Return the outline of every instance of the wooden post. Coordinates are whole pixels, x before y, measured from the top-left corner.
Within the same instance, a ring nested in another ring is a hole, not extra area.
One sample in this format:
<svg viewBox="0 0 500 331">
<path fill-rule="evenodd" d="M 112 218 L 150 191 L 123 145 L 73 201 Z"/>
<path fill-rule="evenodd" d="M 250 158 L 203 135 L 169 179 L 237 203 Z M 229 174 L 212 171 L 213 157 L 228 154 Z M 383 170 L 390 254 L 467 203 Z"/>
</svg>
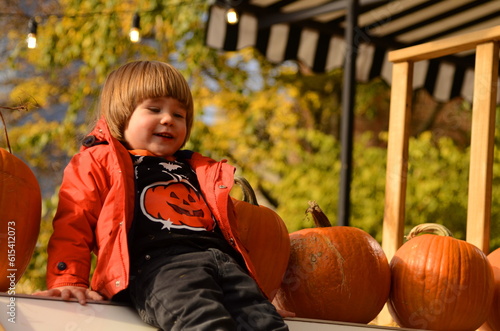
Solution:
<svg viewBox="0 0 500 331">
<path fill-rule="evenodd" d="M 389 126 L 388 147 L 388 154 L 386 172 L 385 205 L 382 246 L 389 262 L 403 242 L 404 233 L 406 192 L 408 161 L 409 127 L 411 115 L 412 99 L 413 62 L 407 61 L 393 64 Z M 377 324 L 382 325 L 391 325 L 393 321 L 386 304 L 377 317 Z"/>
<path fill-rule="evenodd" d="M 476 55 L 472 119 L 470 157 L 467 226 L 466 240 L 481 249 L 487 254 L 489 250 L 492 187 L 492 178 L 494 143 L 496 102 L 497 95 L 499 50 L 498 42 L 495 41 L 481 44 L 476 47 Z"/>
<path fill-rule="evenodd" d="M 389 261 L 391 260 L 398 248 L 402 245 L 404 232 L 405 205 L 408 163 L 408 152 L 409 126 L 411 114 L 412 98 L 413 62 L 408 61 L 393 64 L 389 126 L 385 196 L 385 209 L 384 214 L 382 247 Z"/>
</svg>

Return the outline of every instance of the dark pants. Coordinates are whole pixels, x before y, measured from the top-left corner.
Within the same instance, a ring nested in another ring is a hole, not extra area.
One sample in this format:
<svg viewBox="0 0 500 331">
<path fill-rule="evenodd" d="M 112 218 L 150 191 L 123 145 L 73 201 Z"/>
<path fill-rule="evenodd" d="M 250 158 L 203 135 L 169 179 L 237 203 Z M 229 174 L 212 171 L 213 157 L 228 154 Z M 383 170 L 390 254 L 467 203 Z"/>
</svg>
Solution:
<svg viewBox="0 0 500 331">
<path fill-rule="evenodd" d="M 260 330 L 265 331 L 289 329 L 272 304 L 264 296 L 254 281 L 231 256 L 215 249 L 200 251 L 190 247 L 172 247 L 165 252 L 147 255 L 131 272 L 130 293 L 132 300 L 142 319 L 147 323 L 167 331 L 182 330 L 210 330 Z"/>
</svg>

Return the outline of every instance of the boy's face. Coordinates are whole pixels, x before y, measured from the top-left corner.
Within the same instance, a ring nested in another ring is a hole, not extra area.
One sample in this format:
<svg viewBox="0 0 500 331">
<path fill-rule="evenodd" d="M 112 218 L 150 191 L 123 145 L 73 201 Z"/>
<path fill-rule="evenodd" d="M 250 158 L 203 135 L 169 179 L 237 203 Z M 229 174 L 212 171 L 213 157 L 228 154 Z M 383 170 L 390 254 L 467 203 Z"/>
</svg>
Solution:
<svg viewBox="0 0 500 331">
<path fill-rule="evenodd" d="M 187 135 L 186 116 L 187 112 L 178 100 L 168 97 L 160 97 L 162 98 L 147 99 L 138 105 L 133 112 L 124 131 L 124 137 L 130 149 L 144 149 L 156 155 L 168 158 L 181 148 Z"/>
</svg>

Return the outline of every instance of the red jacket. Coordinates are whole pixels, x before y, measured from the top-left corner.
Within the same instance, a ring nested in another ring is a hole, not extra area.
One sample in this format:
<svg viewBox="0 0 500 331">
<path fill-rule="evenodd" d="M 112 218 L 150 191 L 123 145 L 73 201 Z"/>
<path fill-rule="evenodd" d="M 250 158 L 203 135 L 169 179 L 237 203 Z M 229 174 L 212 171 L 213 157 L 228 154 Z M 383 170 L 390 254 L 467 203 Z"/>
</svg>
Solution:
<svg viewBox="0 0 500 331">
<path fill-rule="evenodd" d="M 88 287 L 91 264 L 91 251 L 97 255 L 97 262 L 90 287 L 108 299 L 129 285 L 129 259 L 127 233 L 133 221 L 135 196 L 133 167 L 130 154 L 117 139 L 112 138 L 105 122 L 101 119 L 91 134 L 84 140 L 84 144 L 79 153 L 74 156 L 64 172 L 64 176 L 59 195 L 59 204 L 53 223 L 54 230 L 48 245 L 47 285 L 49 289 L 62 286 L 77 286 Z M 229 194 L 234 183 L 234 167 L 226 163 L 215 161 L 198 153 L 193 153 L 188 162 L 196 172 L 203 194 L 227 241 L 243 256 L 251 275 L 255 275 L 254 268 L 245 249 L 238 236 L 235 210 Z"/>
</svg>

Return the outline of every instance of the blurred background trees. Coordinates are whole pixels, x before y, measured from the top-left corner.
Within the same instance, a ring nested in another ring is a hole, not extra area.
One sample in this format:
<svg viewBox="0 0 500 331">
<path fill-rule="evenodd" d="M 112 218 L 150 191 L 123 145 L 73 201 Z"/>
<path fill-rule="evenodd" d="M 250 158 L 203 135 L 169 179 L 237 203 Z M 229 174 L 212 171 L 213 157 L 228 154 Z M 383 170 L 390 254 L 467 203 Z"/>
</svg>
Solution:
<svg viewBox="0 0 500 331">
<path fill-rule="evenodd" d="M 188 148 L 218 159 L 227 158 L 252 185 L 257 192 L 260 203 L 275 209 L 285 221 L 290 232 L 314 225 L 305 215 L 309 200 L 316 200 L 334 225 L 337 206 L 340 162 L 339 130 L 343 73 L 339 70 L 319 75 L 309 73 L 295 62 L 273 67 L 251 48 L 237 53 L 219 53 L 204 46 L 204 24 L 210 2 L 203 0 L 58 0 L 3 0 L 6 4 L 0 11 L 3 36 L 0 43 L 0 105 L 11 107 L 26 106 L 28 111 L 4 111 L 13 152 L 34 169 L 43 191 L 43 220 L 37 248 L 30 265 L 18 286 L 18 293 L 29 293 L 44 288 L 46 250 L 63 170 L 72 155 L 78 151 L 80 142 L 94 117 L 95 104 L 106 75 L 113 69 L 126 62 L 139 59 L 158 60 L 171 63 L 182 71 L 192 87 L 197 115 Z M 471 106 L 467 101 L 456 99 L 444 104 L 437 103 L 424 91 L 417 91 L 415 97 L 416 108 L 413 115 L 409 162 L 406 227 L 423 222 L 443 223 L 459 238 L 465 238 Z M 351 225 L 362 228 L 380 241 L 384 208 L 385 169 L 390 87 L 379 79 L 357 85 L 353 177 L 351 191 Z M 500 169 L 495 165 L 493 181 L 492 248 L 500 246 L 500 225 L 495 221 L 500 215 L 499 192 Z M 26 42 L 28 21 L 33 16 L 38 22 L 36 49 L 27 49 Z M 142 39 L 139 43 L 131 43 L 128 34 L 135 12 L 140 14 Z M 499 155 L 495 150 L 495 164 L 500 165 Z M 5 139 L 2 135 L 0 145 L 5 148 Z"/>
</svg>

